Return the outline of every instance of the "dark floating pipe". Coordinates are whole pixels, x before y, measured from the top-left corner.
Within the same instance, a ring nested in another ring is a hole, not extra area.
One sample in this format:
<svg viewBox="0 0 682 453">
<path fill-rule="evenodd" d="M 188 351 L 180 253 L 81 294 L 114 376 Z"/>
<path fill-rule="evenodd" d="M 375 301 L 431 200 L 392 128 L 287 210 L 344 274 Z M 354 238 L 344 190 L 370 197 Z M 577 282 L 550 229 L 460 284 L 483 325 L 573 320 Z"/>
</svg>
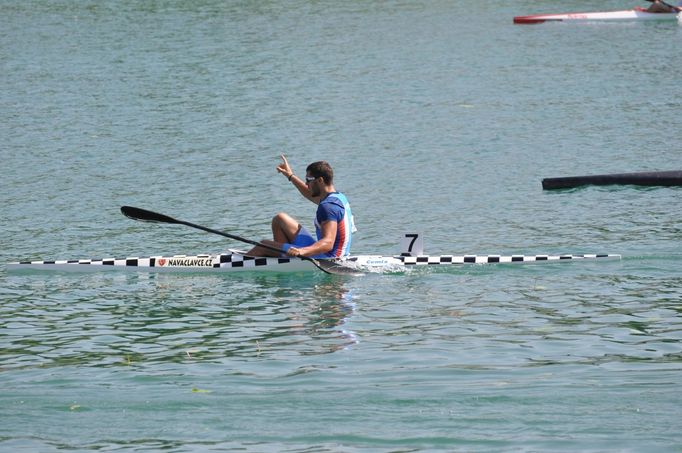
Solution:
<svg viewBox="0 0 682 453">
<path fill-rule="evenodd" d="M 542 185 L 544 190 L 572 188 L 588 185 L 628 185 L 651 186 L 682 186 L 682 171 L 662 171 L 660 172 L 646 172 L 585 176 L 581 176 L 554 178 L 546 178 L 542 180 Z"/>
</svg>

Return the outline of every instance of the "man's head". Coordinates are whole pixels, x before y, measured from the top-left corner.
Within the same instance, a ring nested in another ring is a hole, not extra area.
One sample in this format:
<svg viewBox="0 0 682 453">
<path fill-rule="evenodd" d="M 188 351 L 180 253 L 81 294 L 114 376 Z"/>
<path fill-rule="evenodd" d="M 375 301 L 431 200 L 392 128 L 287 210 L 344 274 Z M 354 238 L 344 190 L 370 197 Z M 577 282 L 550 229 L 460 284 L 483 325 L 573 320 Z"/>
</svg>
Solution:
<svg viewBox="0 0 682 453">
<path fill-rule="evenodd" d="M 323 193 L 323 186 L 319 183 L 323 182 L 325 186 L 331 186 L 333 183 L 333 171 L 330 165 L 324 161 L 318 161 L 309 165 L 306 170 L 306 183 L 313 197 L 320 197 Z"/>
<path fill-rule="evenodd" d="M 333 171 L 330 165 L 325 161 L 318 161 L 312 163 L 307 167 L 306 172 L 307 176 L 318 178 L 321 177 L 324 181 L 327 186 L 333 184 Z"/>
</svg>

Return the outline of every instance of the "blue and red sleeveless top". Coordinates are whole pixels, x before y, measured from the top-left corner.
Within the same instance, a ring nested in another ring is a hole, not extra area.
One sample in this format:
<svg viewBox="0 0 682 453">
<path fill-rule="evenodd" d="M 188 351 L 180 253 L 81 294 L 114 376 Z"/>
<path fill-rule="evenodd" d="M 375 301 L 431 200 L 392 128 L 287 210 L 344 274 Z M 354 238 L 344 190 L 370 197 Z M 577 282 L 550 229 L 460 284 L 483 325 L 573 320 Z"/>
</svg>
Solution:
<svg viewBox="0 0 682 453">
<path fill-rule="evenodd" d="M 320 225 L 325 222 L 330 221 L 334 221 L 338 223 L 336 237 L 332 250 L 318 257 L 319 258 L 337 258 L 349 255 L 351 246 L 352 233 L 356 231 L 350 206 L 347 198 L 341 192 L 332 192 L 319 203 L 316 215 L 315 224 L 317 238 L 318 240 L 322 237 Z"/>
</svg>

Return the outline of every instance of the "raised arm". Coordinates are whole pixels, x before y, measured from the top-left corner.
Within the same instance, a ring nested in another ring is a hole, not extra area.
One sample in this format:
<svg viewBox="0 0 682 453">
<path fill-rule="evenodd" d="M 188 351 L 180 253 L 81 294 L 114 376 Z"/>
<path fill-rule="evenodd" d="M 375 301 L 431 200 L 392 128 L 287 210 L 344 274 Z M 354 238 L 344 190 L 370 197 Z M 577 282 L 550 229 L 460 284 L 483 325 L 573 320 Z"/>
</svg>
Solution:
<svg viewBox="0 0 682 453">
<path fill-rule="evenodd" d="M 305 198 L 316 204 L 319 204 L 320 198 L 311 196 L 311 192 L 306 183 L 305 180 L 300 178 L 294 174 L 285 156 L 280 154 L 282 161 L 277 167 L 277 171 L 285 176 L 298 190 Z"/>
</svg>

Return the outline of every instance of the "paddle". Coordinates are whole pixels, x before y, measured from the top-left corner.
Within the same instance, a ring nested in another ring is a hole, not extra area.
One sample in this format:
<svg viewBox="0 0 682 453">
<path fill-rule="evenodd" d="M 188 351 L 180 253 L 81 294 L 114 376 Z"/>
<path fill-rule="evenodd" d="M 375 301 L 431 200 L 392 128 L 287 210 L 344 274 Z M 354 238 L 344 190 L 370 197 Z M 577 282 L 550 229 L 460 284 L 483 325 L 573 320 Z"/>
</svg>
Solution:
<svg viewBox="0 0 682 453">
<path fill-rule="evenodd" d="M 670 8 L 674 11 L 677 11 L 677 8 L 674 6 L 669 4 L 662 0 L 659 0 L 659 3 Z M 653 3 L 656 1 L 654 0 L 645 0 L 651 3 Z"/>
<path fill-rule="evenodd" d="M 135 220 L 151 222 L 175 224 L 180 224 L 212 233 L 257 246 L 284 254 L 283 250 L 252 240 L 185 221 L 176 219 L 166 215 L 139 208 L 128 206 L 122 206 L 121 211 L 125 216 Z M 328 274 L 359 275 L 359 273 L 352 269 L 327 260 L 319 261 L 310 257 L 300 256 L 299 258 L 311 262 L 319 269 Z"/>
</svg>

